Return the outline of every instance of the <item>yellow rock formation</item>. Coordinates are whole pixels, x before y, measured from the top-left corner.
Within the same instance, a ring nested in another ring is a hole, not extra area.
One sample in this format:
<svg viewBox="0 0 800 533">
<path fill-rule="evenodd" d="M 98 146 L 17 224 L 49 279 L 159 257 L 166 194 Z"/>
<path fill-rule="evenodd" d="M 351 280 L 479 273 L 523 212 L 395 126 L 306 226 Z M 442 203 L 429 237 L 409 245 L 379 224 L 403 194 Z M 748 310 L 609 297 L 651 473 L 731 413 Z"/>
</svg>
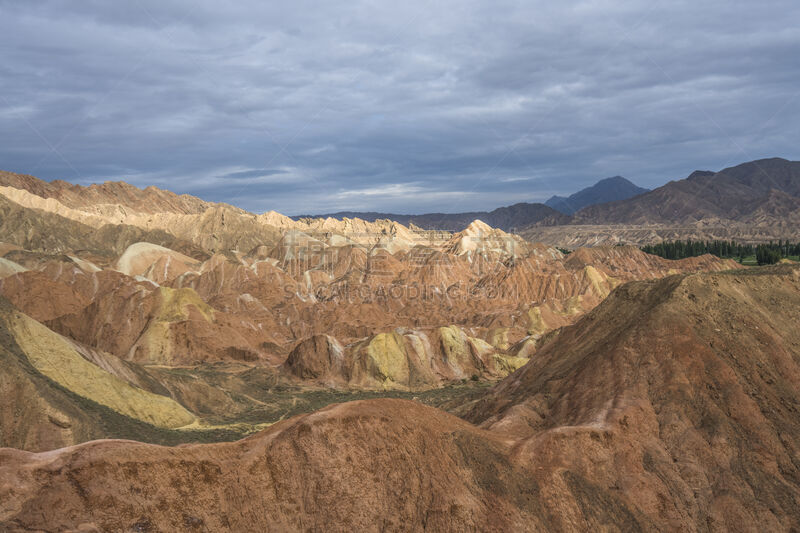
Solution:
<svg viewBox="0 0 800 533">
<path fill-rule="evenodd" d="M 122 414 L 156 426 L 172 428 L 184 426 L 193 422 L 195 418 L 192 414 L 172 399 L 151 393 L 133 386 L 84 359 L 65 339 L 34 320 L 21 313 L 7 315 L 8 327 L 14 334 L 17 343 L 35 368 L 44 375 L 78 395 L 110 408 Z"/>
</svg>

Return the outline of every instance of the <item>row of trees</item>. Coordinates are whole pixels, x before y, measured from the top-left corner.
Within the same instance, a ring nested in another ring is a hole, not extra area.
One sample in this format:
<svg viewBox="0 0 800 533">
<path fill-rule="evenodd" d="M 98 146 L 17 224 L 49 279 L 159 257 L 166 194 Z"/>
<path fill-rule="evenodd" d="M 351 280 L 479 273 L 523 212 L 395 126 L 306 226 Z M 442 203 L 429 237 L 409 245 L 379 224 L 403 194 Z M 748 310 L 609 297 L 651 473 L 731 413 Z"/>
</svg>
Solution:
<svg viewBox="0 0 800 533">
<path fill-rule="evenodd" d="M 767 245 L 758 245 L 755 253 L 757 262 L 759 265 L 770 264 L 776 264 L 783 257 L 781 248 L 774 248 Z"/>
<path fill-rule="evenodd" d="M 705 254 L 711 254 L 723 258 L 732 258 L 741 262 L 746 258 L 754 256 L 759 265 L 777 263 L 782 257 L 793 257 L 800 256 L 800 243 L 793 243 L 781 241 L 757 245 L 742 244 L 731 241 L 695 241 L 689 240 L 667 241 L 651 245 L 645 245 L 641 249 L 645 252 L 669 259 L 680 259 L 699 256 Z"/>
</svg>

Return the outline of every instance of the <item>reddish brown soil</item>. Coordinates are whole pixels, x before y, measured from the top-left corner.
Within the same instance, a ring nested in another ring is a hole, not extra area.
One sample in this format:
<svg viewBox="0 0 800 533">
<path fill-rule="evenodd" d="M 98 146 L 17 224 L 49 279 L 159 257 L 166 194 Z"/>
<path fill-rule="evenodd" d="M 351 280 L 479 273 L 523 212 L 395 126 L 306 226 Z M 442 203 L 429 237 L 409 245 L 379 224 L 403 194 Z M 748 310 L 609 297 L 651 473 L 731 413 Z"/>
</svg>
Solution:
<svg viewBox="0 0 800 533">
<path fill-rule="evenodd" d="M 237 443 L 167 448 L 122 441 L 101 441 L 41 454 L 4 449 L 0 454 L 0 519 L 7 529 L 181 531 L 185 530 L 480 531 L 792 531 L 800 527 L 800 329 L 800 267 L 788 265 L 749 272 L 676 276 L 657 281 L 629 283 L 543 348 L 522 368 L 464 411 L 480 427 L 414 402 L 383 400 L 343 404 L 291 419 Z"/>
</svg>

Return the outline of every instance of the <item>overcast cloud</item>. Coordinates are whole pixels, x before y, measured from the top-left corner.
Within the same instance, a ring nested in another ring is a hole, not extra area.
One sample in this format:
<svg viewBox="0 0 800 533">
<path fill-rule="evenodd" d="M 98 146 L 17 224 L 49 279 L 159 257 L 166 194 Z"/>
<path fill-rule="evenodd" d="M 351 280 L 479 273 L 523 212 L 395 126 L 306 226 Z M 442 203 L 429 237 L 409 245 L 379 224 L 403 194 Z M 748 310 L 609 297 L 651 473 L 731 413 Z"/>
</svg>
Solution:
<svg viewBox="0 0 800 533">
<path fill-rule="evenodd" d="M 0 168 L 83 184 L 121 179 L 139 186 L 155 185 L 260 212 L 274 209 L 291 215 L 353 209 L 408 213 L 477 210 L 569 193 L 618 173 L 643 186 L 654 187 L 698 169 L 717 169 L 753 159 L 776 156 L 800 160 L 800 3 L 795 0 L 603 1 L 260 2 L 164 1 L 25 1 L 0 1 Z"/>
</svg>

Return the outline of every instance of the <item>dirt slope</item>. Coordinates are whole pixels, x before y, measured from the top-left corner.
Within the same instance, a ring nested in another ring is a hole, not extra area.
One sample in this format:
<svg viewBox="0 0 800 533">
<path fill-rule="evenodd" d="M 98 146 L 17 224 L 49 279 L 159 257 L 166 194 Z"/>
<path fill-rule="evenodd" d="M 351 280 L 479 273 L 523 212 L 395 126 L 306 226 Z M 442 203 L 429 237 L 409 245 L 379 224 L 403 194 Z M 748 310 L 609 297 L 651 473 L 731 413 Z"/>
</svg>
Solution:
<svg viewBox="0 0 800 533">
<path fill-rule="evenodd" d="M 552 469 L 568 467 L 598 483 L 619 491 L 624 500 L 667 527 L 697 530 L 790 530 L 800 525 L 800 354 L 800 266 L 783 266 L 746 272 L 677 276 L 651 282 L 633 282 L 618 289 L 602 304 L 536 354 L 531 363 L 498 385 L 487 397 L 472 407 L 467 417 L 487 428 L 520 437 L 514 453 L 524 463 L 532 461 Z"/>
<path fill-rule="evenodd" d="M 84 531 L 309 531 L 529 531 L 573 525 L 599 526 L 603 521 L 632 520 L 632 513 L 613 500 L 596 502 L 581 492 L 580 481 L 575 486 L 576 499 L 568 506 L 576 516 L 557 515 L 542 499 L 544 489 L 529 469 L 515 465 L 509 460 L 510 442 L 444 413 L 407 400 L 379 400 L 342 404 L 283 422 L 260 434 L 237 443 L 182 447 L 173 449 L 122 441 L 102 441 L 42 454 L 0 449 L 0 522 L 10 530 L 30 528 L 52 531 L 82 527 Z"/>
<path fill-rule="evenodd" d="M 607 300 L 542 348 L 529 363 L 468 408 L 466 417 L 480 427 L 413 402 L 386 400 L 347 403 L 291 419 L 237 443 L 169 448 L 119 441 L 101 441 L 41 454 L 2 449 L 0 453 L 0 520 L 8 529 L 177 531 L 239 529 L 274 531 L 325 530 L 666 531 L 791 531 L 800 527 L 800 330 L 800 266 L 782 266 L 743 272 L 683 275 L 619 286 Z"/>
</svg>

